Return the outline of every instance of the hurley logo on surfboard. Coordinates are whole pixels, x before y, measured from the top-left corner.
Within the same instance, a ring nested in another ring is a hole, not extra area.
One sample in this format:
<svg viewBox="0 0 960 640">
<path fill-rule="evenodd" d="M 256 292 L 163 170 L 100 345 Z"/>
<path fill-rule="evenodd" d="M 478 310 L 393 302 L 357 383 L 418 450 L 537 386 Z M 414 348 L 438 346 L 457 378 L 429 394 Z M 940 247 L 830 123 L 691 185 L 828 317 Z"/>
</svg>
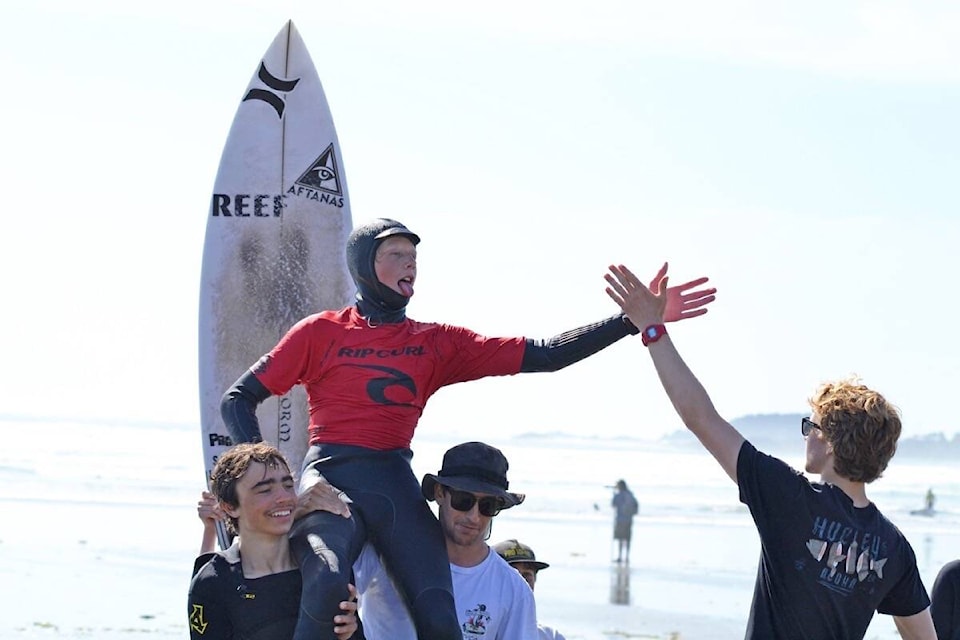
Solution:
<svg viewBox="0 0 960 640">
<path fill-rule="evenodd" d="M 258 72 L 258 77 L 266 86 L 275 91 L 286 93 L 293 91 L 300 80 L 299 78 L 292 80 L 285 80 L 278 78 L 269 72 L 262 60 Z M 284 99 L 272 91 L 256 88 L 251 88 L 245 96 L 242 101 L 255 100 L 260 100 L 270 105 L 276 110 L 278 117 L 282 118 L 285 105 Z"/>
</svg>

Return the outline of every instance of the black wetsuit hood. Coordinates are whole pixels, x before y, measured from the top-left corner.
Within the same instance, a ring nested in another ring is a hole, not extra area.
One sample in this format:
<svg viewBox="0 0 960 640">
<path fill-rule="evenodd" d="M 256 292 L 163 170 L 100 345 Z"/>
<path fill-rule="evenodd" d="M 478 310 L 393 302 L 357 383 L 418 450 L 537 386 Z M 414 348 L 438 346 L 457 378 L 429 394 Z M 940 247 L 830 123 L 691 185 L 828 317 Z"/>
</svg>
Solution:
<svg viewBox="0 0 960 640">
<path fill-rule="evenodd" d="M 346 257 L 348 268 L 357 287 L 357 305 L 362 316 L 379 323 L 396 323 L 405 319 L 405 308 L 409 299 L 381 283 L 376 276 L 374 263 L 378 246 L 384 239 L 396 235 L 408 237 L 416 246 L 421 239 L 401 223 L 393 219 L 379 218 L 355 228 L 346 243 Z"/>
</svg>

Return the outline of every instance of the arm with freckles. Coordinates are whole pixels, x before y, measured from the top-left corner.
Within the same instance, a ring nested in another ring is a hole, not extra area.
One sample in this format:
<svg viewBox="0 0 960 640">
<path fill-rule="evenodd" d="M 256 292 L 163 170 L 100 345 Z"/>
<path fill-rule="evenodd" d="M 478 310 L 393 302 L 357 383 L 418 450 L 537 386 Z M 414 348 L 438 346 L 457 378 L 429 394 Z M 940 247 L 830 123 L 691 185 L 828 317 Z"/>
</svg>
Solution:
<svg viewBox="0 0 960 640">
<path fill-rule="evenodd" d="M 718 414 L 708 394 L 680 356 L 668 334 L 649 345 L 648 349 L 662 384 L 675 409 L 687 427 L 713 456 L 732 480 L 737 482 L 737 461 L 744 439 L 738 431 Z M 663 323 L 668 305 L 667 293 L 660 293 L 667 285 L 666 264 L 652 284 L 652 288 L 647 287 L 628 269 L 622 265 L 610 267 L 605 279 L 608 283 L 607 292 L 636 326 L 642 328 Z"/>
</svg>

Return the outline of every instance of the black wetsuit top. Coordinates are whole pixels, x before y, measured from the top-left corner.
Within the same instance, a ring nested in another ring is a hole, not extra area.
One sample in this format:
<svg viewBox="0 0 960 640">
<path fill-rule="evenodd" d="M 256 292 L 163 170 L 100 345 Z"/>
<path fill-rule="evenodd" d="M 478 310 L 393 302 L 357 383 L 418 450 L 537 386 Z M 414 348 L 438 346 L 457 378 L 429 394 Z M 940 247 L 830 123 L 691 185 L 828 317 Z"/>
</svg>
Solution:
<svg viewBox="0 0 960 640">
<path fill-rule="evenodd" d="M 236 543 L 224 552 L 201 555 L 196 561 L 188 598 L 188 614 L 191 640 L 291 640 L 297 622 L 301 590 L 301 573 L 296 569 L 252 579 L 244 578 L 238 548 Z"/>
</svg>

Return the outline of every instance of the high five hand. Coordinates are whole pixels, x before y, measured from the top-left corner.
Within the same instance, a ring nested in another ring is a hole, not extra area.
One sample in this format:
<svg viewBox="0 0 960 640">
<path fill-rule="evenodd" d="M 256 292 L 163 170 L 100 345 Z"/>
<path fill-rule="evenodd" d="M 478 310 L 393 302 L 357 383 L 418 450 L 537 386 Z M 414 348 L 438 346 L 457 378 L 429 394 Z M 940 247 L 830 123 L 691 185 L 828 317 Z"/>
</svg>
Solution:
<svg viewBox="0 0 960 640">
<path fill-rule="evenodd" d="M 608 284 L 606 292 L 620 307 L 624 313 L 637 328 L 642 329 L 651 325 L 660 324 L 665 320 L 669 297 L 668 279 L 666 275 L 666 264 L 658 273 L 648 289 L 627 267 L 610 265 L 608 273 L 604 277 Z M 703 313 L 707 309 L 700 309 L 696 315 Z"/>
<path fill-rule="evenodd" d="M 701 277 L 677 286 L 666 288 L 666 305 L 662 318 L 662 322 L 672 322 L 695 317 L 705 314 L 709 310 L 705 307 L 716 299 L 716 288 L 708 288 L 692 291 L 691 290 L 708 282 L 708 277 Z M 669 264 L 664 264 L 650 283 L 649 290 L 655 293 L 660 293 L 661 281 L 666 282 L 666 275 Z M 626 267 L 620 265 L 621 274 L 640 282 Z M 615 268 L 611 267 L 611 272 Z"/>
</svg>

